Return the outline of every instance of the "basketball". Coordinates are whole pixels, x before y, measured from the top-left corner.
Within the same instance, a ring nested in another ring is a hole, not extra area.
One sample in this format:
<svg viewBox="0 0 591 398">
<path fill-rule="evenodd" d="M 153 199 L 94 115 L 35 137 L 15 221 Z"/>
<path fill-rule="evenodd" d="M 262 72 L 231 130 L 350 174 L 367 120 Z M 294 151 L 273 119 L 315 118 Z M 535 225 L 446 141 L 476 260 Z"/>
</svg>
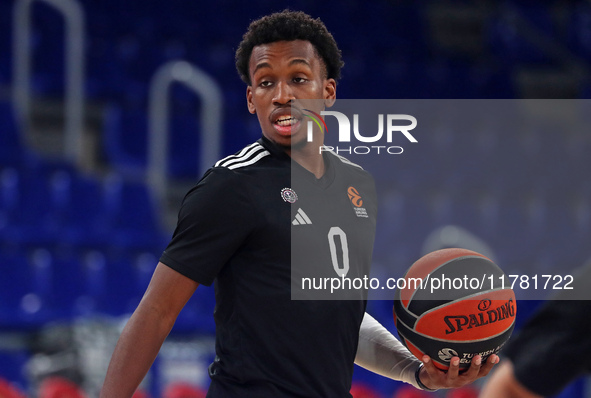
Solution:
<svg viewBox="0 0 591 398">
<path fill-rule="evenodd" d="M 483 362 L 491 355 L 498 353 L 510 337 L 515 324 L 516 308 L 515 296 L 508 279 L 500 268 L 491 260 L 482 254 L 469 250 L 457 248 L 449 248 L 436 251 L 423 256 L 410 267 L 404 276 L 405 281 L 395 293 L 393 313 L 395 324 L 402 343 L 420 360 L 425 353 L 430 356 L 435 366 L 442 370 L 448 370 L 452 356 L 460 357 L 460 370 L 467 369 L 475 355 L 481 354 Z"/>
</svg>

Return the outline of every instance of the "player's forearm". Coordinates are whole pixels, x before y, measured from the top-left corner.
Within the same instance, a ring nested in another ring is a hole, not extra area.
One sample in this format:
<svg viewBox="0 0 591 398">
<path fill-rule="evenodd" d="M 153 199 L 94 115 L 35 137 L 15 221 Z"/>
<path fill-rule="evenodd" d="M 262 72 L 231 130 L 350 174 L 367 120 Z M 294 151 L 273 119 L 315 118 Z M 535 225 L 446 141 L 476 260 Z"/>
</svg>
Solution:
<svg viewBox="0 0 591 398">
<path fill-rule="evenodd" d="M 169 333 L 174 323 L 174 319 L 166 319 L 160 316 L 158 311 L 146 304 L 140 304 L 126 325 L 119 339 L 111 359 L 100 398 L 130 398 L 146 374 L 156 357 L 163 342 Z"/>
<path fill-rule="evenodd" d="M 394 336 L 366 312 L 360 330 L 359 344 L 355 361 L 356 364 L 373 372 L 389 378 L 406 382 L 413 385 L 418 388 L 415 378 L 415 373 L 420 363 Z"/>
</svg>

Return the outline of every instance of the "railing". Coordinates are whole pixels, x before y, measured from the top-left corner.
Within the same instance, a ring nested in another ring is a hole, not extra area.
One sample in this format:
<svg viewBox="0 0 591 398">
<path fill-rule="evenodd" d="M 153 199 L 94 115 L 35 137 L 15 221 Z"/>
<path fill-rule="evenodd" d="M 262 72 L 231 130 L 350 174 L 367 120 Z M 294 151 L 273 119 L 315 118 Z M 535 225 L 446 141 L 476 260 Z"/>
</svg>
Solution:
<svg viewBox="0 0 591 398">
<path fill-rule="evenodd" d="M 65 79 L 66 83 L 65 104 L 65 117 L 64 148 L 65 156 L 77 164 L 81 162 L 84 113 L 84 53 L 85 21 L 83 9 L 76 0 L 41 0 L 59 11 L 64 17 L 66 24 L 64 41 L 65 47 Z M 32 95 L 30 86 L 31 76 L 31 15 L 30 11 L 32 4 L 35 0 L 17 0 L 13 12 L 13 49 L 14 53 L 13 64 L 13 101 L 22 132 L 25 134 L 25 141 L 30 143 L 31 127 L 31 99 Z"/>
<path fill-rule="evenodd" d="M 172 83 L 178 82 L 183 84 L 194 91 L 201 100 L 201 109 L 197 118 L 200 122 L 201 148 L 197 165 L 197 169 L 201 174 L 214 164 L 220 158 L 221 144 L 222 92 L 216 82 L 208 75 L 196 67 L 185 61 L 172 61 L 159 68 L 152 78 L 149 96 L 149 137 L 147 180 L 148 185 L 153 191 L 160 207 L 165 204 L 168 178 L 169 136 L 169 114 L 170 110 L 169 89 Z"/>
</svg>

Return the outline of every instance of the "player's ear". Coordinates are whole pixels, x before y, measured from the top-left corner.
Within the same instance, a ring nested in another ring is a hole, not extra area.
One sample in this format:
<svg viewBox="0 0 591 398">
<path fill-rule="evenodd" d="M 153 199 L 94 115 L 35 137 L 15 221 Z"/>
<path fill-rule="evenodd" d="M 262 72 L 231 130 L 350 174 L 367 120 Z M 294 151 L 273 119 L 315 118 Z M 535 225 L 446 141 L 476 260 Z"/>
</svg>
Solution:
<svg viewBox="0 0 591 398">
<path fill-rule="evenodd" d="M 329 107 L 333 106 L 336 99 L 336 82 L 334 79 L 330 78 L 331 79 L 326 79 L 324 86 L 324 91 L 325 107 Z"/>
<path fill-rule="evenodd" d="M 249 85 L 247 88 L 246 92 L 247 104 L 248 109 L 251 114 L 256 114 L 256 109 L 254 104 L 252 100 L 253 98 L 252 87 Z"/>
</svg>

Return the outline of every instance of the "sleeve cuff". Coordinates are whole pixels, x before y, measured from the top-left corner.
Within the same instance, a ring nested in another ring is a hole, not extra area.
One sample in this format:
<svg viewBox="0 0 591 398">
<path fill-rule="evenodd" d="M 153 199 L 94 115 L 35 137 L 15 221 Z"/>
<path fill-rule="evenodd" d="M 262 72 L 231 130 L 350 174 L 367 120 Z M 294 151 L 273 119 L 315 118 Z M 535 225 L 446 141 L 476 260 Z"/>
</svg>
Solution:
<svg viewBox="0 0 591 398">
<path fill-rule="evenodd" d="M 419 388 L 425 391 L 432 392 L 439 390 L 437 389 L 431 389 L 424 385 L 420 379 L 420 372 L 423 367 L 424 367 L 423 363 L 420 363 L 415 372 L 415 380 Z"/>
</svg>

